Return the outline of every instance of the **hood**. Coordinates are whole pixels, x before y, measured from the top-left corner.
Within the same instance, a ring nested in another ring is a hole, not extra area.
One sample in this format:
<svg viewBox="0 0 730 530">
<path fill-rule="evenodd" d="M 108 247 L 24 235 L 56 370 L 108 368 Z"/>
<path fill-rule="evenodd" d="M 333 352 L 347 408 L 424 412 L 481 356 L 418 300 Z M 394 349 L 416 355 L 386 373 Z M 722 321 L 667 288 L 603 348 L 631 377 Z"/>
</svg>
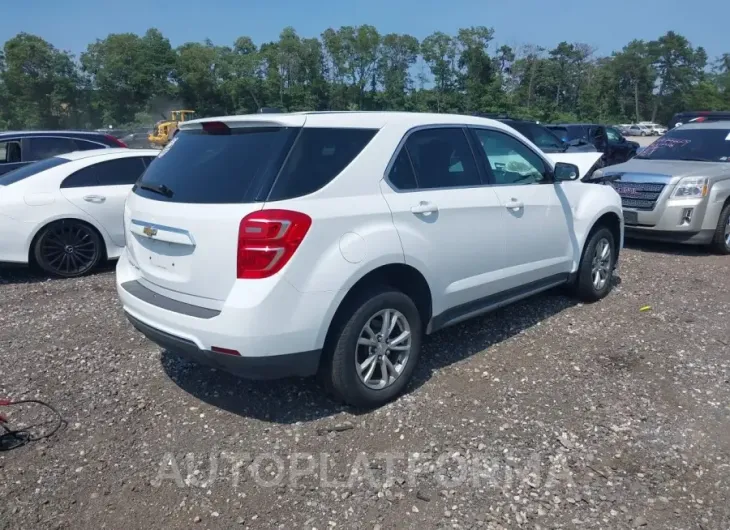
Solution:
<svg viewBox="0 0 730 530">
<path fill-rule="evenodd" d="M 661 160 L 650 160 L 634 158 L 626 162 L 616 165 L 607 167 L 603 169 L 604 174 L 627 173 L 633 173 L 667 175 L 679 177 L 692 176 L 704 176 L 709 177 L 723 174 L 730 173 L 730 163 L 722 162 L 704 162 Z"/>
<path fill-rule="evenodd" d="M 553 163 L 562 162 L 573 164 L 579 168 L 579 174 L 580 178 L 585 177 L 601 157 L 602 153 L 595 151 L 591 152 L 575 152 L 555 153 L 545 154 Z"/>
</svg>

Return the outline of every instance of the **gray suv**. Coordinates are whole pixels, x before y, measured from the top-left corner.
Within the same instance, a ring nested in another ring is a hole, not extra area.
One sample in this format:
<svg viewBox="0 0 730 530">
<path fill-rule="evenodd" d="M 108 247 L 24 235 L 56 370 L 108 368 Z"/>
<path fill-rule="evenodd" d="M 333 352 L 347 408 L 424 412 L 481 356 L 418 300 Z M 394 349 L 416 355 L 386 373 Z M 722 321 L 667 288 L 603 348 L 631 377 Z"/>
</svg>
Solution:
<svg viewBox="0 0 730 530">
<path fill-rule="evenodd" d="M 603 168 L 603 178 L 612 184 L 621 197 L 624 214 L 626 237 L 709 245 L 722 254 L 730 254 L 730 120 L 706 123 L 692 123 L 673 129 L 647 147 L 639 154 L 627 162 Z M 594 179 L 601 178 L 600 173 L 592 175 Z"/>
</svg>

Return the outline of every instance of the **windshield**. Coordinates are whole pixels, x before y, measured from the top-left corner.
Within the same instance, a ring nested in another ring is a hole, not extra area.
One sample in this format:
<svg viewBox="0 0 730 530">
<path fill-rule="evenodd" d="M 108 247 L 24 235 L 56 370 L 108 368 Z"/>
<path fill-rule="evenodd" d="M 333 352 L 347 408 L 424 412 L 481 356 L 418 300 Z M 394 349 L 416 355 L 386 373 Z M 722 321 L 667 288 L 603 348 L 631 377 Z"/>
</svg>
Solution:
<svg viewBox="0 0 730 530">
<path fill-rule="evenodd" d="M 516 123 L 512 126 L 529 139 L 542 150 L 546 152 L 564 151 L 567 146 L 554 134 L 549 130 L 536 124 L 528 123 Z"/>
<path fill-rule="evenodd" d="M 0 176 L 0 186 L 7 186 L 25 179 L 46 170 L 70 162 L 66 159 L 57 157 L 52 157 L 26 165 Z"/>
<path fill-rule="evenodd" d="M 664 160 L 683 160 L 717 162 L 730 162 L 730 129 L 695 129 L 677 128 L 669 132 L 642 150 L 641 154 L 634 157 L 641 159 Z"/>
<path fill-rule="evenodd" d="M 569 136 L 567 128 L 558 126 L 550 126 L 549 129 L 560 139 L 565 142 L 569 141 Z"/>
</svg>

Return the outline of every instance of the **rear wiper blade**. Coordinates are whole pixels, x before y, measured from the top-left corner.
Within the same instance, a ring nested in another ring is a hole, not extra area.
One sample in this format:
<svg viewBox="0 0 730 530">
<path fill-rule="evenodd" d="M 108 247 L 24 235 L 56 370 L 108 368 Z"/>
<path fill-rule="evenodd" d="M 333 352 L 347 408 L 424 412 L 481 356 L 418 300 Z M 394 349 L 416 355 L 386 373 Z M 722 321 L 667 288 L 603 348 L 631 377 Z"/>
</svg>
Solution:
<svg viewBox="0 0 730 530">
<path fill-rule="evenodd" d="M 174 192 L 164 184 L 155 185 L 142 183 L 137 186 L 142 189 L 163 195 L 169 198 L 173 196 Z"/>
</svg>

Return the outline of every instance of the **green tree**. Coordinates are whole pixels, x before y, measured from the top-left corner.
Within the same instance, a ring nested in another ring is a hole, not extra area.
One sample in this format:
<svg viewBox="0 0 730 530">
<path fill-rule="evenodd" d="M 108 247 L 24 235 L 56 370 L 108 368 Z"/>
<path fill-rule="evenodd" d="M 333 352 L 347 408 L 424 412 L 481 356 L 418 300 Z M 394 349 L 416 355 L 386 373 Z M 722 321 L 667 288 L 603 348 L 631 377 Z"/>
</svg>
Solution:
<svg viewBox="0 0 730 530">
<path fill-rule="evenodd" d="M 8 102 L 4 119 L 11 128 L 66 127 L 73 125 L 73 116 L 78 111 L 77 104 L 79 99 L 80 79 L 71 54 L 58 50 L 49 43 L 39 37 L 25 33 L 21 33 L 4 43 L 2 64 L 0 68 L 0 81 L 4 88 L 0 89 L 0 97 L 6 98 Z"/>
<path fill-rule="evenodd" d="M 704 70 L 707 64 L 707 54 L 702 47 L 694 49 L 686 38 L 674 32 L 670 31 L 659 39 L 648 43 L 648 53 L 656 73 L 656 82 L 657 90 L 653 108 L 651 120 L 656 121 L 658 117 L 664 122 L 668 121 L 673 114 L 683 109 L 686 104 L 685 96 L 691 92 L 693 86 L 704 79 Z"/>
<path fill-rule="evenodd" d="M 142 38 L 132 33 L 113 34 L 88 46 L 87 51 L 81 54 L 81 64 L 84 72 L 89 75 L 94 92 L 94 103 L 100 109 L 105 123 L 112 124 L 122 124 L 132 121 L 136 113 L 142 111 L 153 97 L 169 96 L 172 92 L 171 75 L 176 63 L 176 56 L 167 39 L 156 29 L 149 29 Z"/>
</svg>

